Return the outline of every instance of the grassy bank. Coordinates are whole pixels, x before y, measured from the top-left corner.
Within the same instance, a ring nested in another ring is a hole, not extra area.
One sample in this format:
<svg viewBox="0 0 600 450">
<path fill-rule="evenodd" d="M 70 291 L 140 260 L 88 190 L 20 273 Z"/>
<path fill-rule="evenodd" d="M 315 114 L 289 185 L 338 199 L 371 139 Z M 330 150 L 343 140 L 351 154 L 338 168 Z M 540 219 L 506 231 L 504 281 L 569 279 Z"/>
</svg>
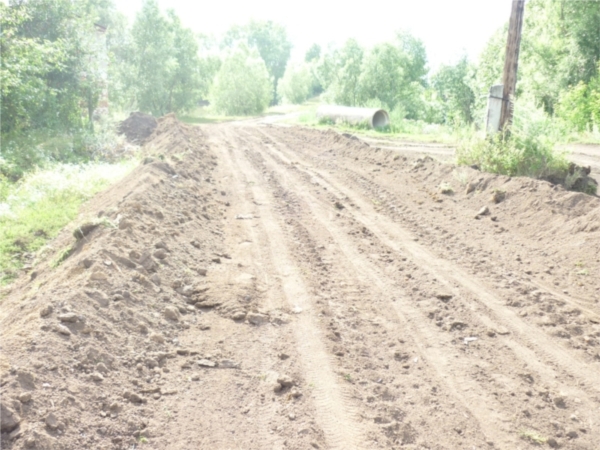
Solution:
<svg viewBox="0 0 600 450">
<path fill-rule="evenodd" d="M 82 203 L 124 176 L 136 165 L 134 159 L 118 163 L 56 164 L 27 173 L 18 183 L 10 183 L 5 179 L 0 179 L 0 284 L 6 284 L 15 278 L 22 266 L 32 264 L 35 260 L 35 252 L 45 245 L 48 240 L 56 236 L 59 231 L 76 217 Z"/>
</svg>

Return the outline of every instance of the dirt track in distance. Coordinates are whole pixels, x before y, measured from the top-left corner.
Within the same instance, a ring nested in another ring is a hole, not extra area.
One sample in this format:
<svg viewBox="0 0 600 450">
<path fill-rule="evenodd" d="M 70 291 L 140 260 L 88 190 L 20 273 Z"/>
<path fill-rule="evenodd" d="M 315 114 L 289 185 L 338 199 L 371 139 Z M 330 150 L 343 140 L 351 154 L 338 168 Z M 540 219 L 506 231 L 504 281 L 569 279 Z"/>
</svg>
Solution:
<svg viewBox="0 0 600 450">
<path fill-rule="evenodd" d="M 87 208 L 95 214 L 102 208 L 113 221 L 121 214 L 126 225 L 113 230 L 99 230 L 58 269 L 41 266 L 36 289 L 26 276 L 3 299 L 3 402 L 22 418 L 20 436 L 3 434 L 3 448 L 28 448 L 279 449 L 523 449 L 534 448 L 595 449 L 600 441 L 600 199 L 534 180 L 495 176 L 391 149 L 375 148 L 351 136 L 296 127 L 237 123 L 178 129 L 173 119 L 163 121 L 145 150 L 156 159 L 132 174 L 122 187 L 93 201 Z M 85 310 L 86 324 L 102 319 L 100 330 L 85 333 L 73 322 L 63 321 L 73 332 L 66 339 L 56 327 L 58 314 L 83 311 L 84 303 L 60 301 L 81 287 L 84 297 L 101 291 L 109 301 Z M 101 380 L 94 376 L 100 369 L 89 361 L 89 349 L 100 342 L 112 358 Z M 46 347 L 58 369 L 36 361 L 31 339 Z M 35 375 L 36 387 L 24 387 L 23 372 Z M 39 311 L 51 301 L 53 313 L 40 318 Z M 71 238 L 67 231 L 57 239 L 57 249 Z M 61 426 L 52 426 L 46 418 L 54 411 Z M 17 400 L 23 392 L 31 392 L 34 401 Z M 99 264 L 107 277 L 93 274 Z M 85 269 L 85 258 L 97 261 Z"/>
</svg>

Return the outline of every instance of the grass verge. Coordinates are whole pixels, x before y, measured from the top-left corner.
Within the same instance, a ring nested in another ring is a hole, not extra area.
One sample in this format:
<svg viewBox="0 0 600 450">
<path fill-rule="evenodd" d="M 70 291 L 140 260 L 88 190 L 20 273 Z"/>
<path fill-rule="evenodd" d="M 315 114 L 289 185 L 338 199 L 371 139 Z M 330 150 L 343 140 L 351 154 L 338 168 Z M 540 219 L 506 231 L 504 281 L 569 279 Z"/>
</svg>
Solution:
<svg viewBox="0 0 600 450">
<path fill-rule="evenodd" d="M 6 284 L 13 280 L 24 265 L 33 263 L 36 251 L 42 247 L 50 239 L 56 236 L 60 230 L 76 217 L 81 204 L 125 175 L 135 166 L 135 159 L 114 164 L 104 163 L 91 163 L 82 165 L 58 164 L 34 171 L 24 176 L 18 183 L 12 184 L 5 179 L 0 181 L 0 285 Z"/>
</svg>

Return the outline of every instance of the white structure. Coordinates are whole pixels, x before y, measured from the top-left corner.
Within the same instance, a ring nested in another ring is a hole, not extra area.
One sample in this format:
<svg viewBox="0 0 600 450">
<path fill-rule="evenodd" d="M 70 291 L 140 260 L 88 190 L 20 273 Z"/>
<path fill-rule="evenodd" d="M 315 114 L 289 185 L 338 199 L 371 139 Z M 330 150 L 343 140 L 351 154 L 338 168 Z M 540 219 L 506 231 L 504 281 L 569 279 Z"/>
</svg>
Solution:
<svg viewBox="0 0 600 450">
<path fill-rule="evenodd" d="M 495 85 L 490 88 L 490 92 L 488 98 L 488 104 L 486 126 L 487 134 L 493 134 L 500 131 L 500 123 L 502 106 L 503 96 L 503 85 Z"/>
</svg>

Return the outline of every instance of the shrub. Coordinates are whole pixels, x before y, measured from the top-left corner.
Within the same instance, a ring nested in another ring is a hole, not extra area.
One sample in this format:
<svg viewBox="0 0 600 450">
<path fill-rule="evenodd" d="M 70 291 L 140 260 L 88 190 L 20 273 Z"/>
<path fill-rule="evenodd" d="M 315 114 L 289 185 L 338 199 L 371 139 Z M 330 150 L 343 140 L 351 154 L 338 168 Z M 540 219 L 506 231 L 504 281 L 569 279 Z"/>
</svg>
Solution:
<svg viewBox="0 0 600 450">
<path fill-rule="evenodd" d="M 217 74 L 211 90 L 211 102 L 216 110 L 227 115 L 250 115 L 262 113 L 268 106 L 271 99 L 271 82 L 264 62 L 255 51 L 251 52 L 245 47 L 238 47 L 225 58 Z"/>
<path fill-rule="evenodd" d="M 491 137 L 484 137 L 471 133 L 462 133 L 456 153 L 458 164 L 471 165 L 476 165 L 483 171 L 511 176 L 528 176 L 536 178 L 547 178 L 566 173 L 568 169 L 568 162 L 565 154 L 554 149 L 555 144 L 560 136 L 560 130 L 556 130 L 556 124 L 542 111 L 526 101 L 517 101 L 513 123 L 510 135 L 502 133 L 497 133 Z"/>
<path fill-rule="evenodd" d="M 306 65 L 301 65 L 297 66 L 289 64 L 283 77 L 278 84 L 278 93 L 280 97 L 285 103 L 300 104 L 307 100 L 311 94 L 313 89 L 313 78 L 311 73 Z"/>
</svg>

